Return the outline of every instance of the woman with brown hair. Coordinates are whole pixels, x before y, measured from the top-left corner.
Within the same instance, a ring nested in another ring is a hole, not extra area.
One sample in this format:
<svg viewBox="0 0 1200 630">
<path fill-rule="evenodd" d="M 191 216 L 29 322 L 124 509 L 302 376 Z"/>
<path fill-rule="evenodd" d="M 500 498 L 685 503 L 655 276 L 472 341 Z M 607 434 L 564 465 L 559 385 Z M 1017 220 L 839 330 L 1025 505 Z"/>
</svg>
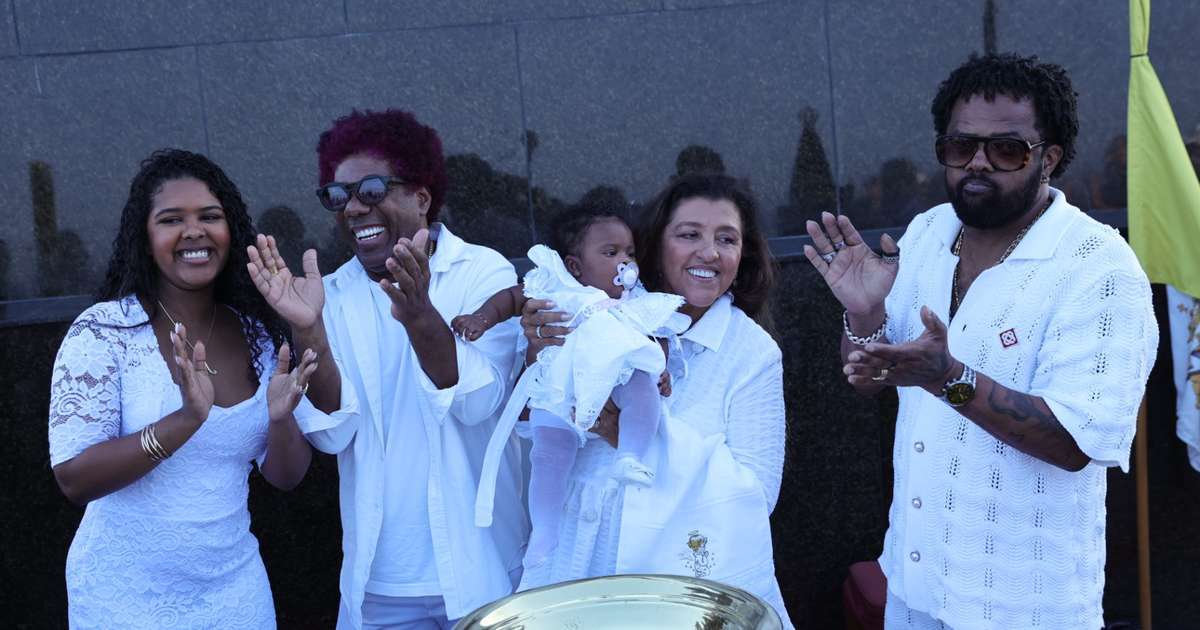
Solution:
<svg viewBox="0 0 1200 630">
<path fill-rule="evenodd" d="M 776 343 L 754 319 L 764 317 L 774 278 L 774 264 L 759 226 L 755 201 L 743 183 L 723 175 L 689 175 L 675 180 L 644 209 L 636 254 L 648 290 L 679 294 L 686 300 L 680 311 L 691 319 L 691 326 L 671 342 L 667 367 L 672 379 L 670 396 L 663 400 L 664 418 L 646 461 L 658 466 L 651 488 L 620 487 L 604 475 L 615 455 L 615 413 L 604 414 L 598 423 L 601 440 L 593 440 L 580 451 L 571 478 L 571 490 L 550 565 L 526 574 L 521 588 L 585 577 L 634 572 L 688 574 L 730 583 L 766 599 L 790 627 L 774 575 L 769 518 L 779 492 L 783 462 L 785 430 L 781 353 Z M 521 320 L 529 344 L 528 359 L 548 345 L 560 345 L 569 330 L 555 324 L 564 321 L 559 313 L 544 311 L 548 304 L 530 299 Z"/>
</svg>

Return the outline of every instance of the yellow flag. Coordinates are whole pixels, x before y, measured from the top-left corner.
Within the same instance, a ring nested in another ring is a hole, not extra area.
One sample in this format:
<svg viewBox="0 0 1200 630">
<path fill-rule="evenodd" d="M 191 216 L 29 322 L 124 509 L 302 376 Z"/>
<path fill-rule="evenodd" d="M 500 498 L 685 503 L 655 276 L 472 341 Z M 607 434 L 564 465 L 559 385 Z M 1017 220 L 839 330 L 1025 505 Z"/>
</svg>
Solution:
<svg viewBox="0 0 1200 630">
<path fill-rule="evenodd" d="M 1131 55 L 1128 115 L 1128 215 L 1130 242 L 1151 281 L 1169 284 L 1193 296 L 1200 296 L 1200 183 L 1190 161 L 1169 102 L 1147 55 L 1150 24 L 1150 0 L 1130 0 Z"/>
</svg>

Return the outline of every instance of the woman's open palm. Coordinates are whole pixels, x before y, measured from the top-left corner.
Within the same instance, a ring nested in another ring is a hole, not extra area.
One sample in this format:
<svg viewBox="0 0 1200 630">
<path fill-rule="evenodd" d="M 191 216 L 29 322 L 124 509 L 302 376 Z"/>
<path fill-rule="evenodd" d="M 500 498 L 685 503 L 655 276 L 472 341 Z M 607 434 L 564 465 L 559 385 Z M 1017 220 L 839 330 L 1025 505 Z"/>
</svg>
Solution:
<svg viewBox="0 0 1200 630">
<path fill-rule="evenodd" d="M 303 276 L 293 276 L 279 252 L 274 237 L 259 234 L 255 244 L 247 248 L 250 261 L 247 266 L 252 281 L 269 305 L 294 328 L 307 328 L 318 322 L 324 303 L 324 290 L 317 262 L 317 251 L 310 249 L 303 253 Z"/>
</svg>

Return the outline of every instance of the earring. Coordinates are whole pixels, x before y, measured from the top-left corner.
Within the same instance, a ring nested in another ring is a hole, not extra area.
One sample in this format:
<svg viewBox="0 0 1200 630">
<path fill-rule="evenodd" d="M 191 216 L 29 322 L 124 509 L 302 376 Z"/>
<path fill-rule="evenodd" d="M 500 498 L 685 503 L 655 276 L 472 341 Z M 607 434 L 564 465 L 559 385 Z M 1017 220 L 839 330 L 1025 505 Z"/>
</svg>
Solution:
<svg viewBox="0 0 1200 630">
<path fill-rule="evenodd" d="M 1043 174 L 1040 179 L 1040 183 L 1045 184 L 1049 182 L 1051 178 L 1047 175 L 1043 173 Z"/>
</svg>

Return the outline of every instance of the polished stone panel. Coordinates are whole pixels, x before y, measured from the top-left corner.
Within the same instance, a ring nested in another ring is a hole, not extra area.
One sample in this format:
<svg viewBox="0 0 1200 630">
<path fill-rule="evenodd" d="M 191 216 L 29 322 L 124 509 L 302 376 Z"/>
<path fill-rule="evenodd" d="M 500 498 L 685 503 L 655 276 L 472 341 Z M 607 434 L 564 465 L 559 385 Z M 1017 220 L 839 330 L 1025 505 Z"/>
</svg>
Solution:
<svg viewBox="0 0 1200 630">
<path fill-rule="evenodd" d="M 1079 136 L 1076 143 L 1076 157 L 1062 177 L 1054 180 L 1051 184 L 1062 189 L 1074 204 L 1087 208 L 1125 208 L 1125 143 L 1129 72 L 1129 8 L 1127 3 L 1099 3 L 1084 11 L 1068 4 L 1049 4 L 1035 0 L 1011 0 L 1002 4 L 997 16 L 997 42 L 999 50 L 1038 55 L 1042 61 L 1055 63 L 1065 68 L 1078 95 Z"/>
<path fill-rule="evenodd" d="M 0 4 L 0 57 L 15 55 L 19 53 L 16 27 L 13 15 L 11 4 Z"/>
<path fill-rule="evenodd" d="M 530 244 L 531 234 L 524 181 L 525 171 L 514 36 L 511 27 L 495 26 L 359 35 L 327 39 L 228 45 L 204 48 L 200 54 L 212 158 L 225 167 L 241 188 L 256 218 L 271 208 L 286 208 L 302 221 L 304 229 L 286 233 L 293 241 L 310 241 L 333 253 L 337 249 L 333 216 L 319 205 L 313 191 L 317 184 L 316 146 L 319 134 L 337 118 L 355 109 L 381 110 L 392 107 L 410 110 L 422 121 L 440 131 L 452 180 L 447 218 L 453 229 L 465 226 L 465 237 L 498 246 L 509 256 L 521 255 Z M 324 271 L 331 271 L 339 256 L 330 252 Z"/>
<path fill-rule="evenodd" d="M 1150 58 L 1171 104 L 1182 134 L 1185 140 L 1200 145 L 1200 81 L 1196 81 L 1197 71 L 1200 66 L 1200 48 L 1195 41 L 1200 28 L 1200 3 L 1184 0 L 1157 0 L 1152 3 L 1151 20 Z"/>
<path fill-rule="evenodd" d="M 525 20 L 541 20 L 607 14 L 617 14 L 660 9 L 662 4 L 656 0 L 440 0 L 436 3 L 417 0 L 346 0 L 348 21 L 352 31 L 370 31 L 435 26 L 492 23 Z"/>
<path fill-rule="evenodd" d="M 668 10 L 677 9 L 689 9 L 736 5 L 753 4 L 759 3 L 760 0 L 663 0 L 663 7 Z"/>
<path fill-rule="evenodd" d="M 933 156 L 934 129 L 929 108 L 939 83 L 972 52 L 982 50 L 982 3 L 939 0 L 917 3 L 884 3 L 856 0 L 830 3 L 830 33 L 840 171 L 843 210 L 861 229 L 903 225 L 917 212 L 942 199 L 941 169 Z"/>
<path fill-rule="evenodd" d="M 0 134 L 5 148 L 0 153 L 0 198 L 7 199 L 6 220 L 0 223 L 0 284 L 8 299 L 91 293 L 104 271 L 132 177 L 141 161 L 157 148 L 171 146 L 203 151 L 205 146 L 203 113 L 195 68 L 195 50 L 174 49 L 77 56 L 14 59 L 0 62 L 0 94 L 6 115 L 0 117 Z"/>
<path fill-rule="evenodd" d="M 23 50 L 27 54 L 73 52 L 185 45 L 202 43 L 329 35 L 345 32 L 343 2 L 339 0 L 295 0 L 288 2 L 232 2 L 220 0 L 191 0 L 185 7 L 171 0 L 110 0 L 103 2 L 79 2 L 72 0 L 14 0 Z"/>
<path fill-rule="evenodd" d="M 527 24 L 519 25 L 522 76 L 528 129 L 538 137 L 533 156 L 533 183 L 554 198 L 571 204 L 597 187 L 614 187 L 631 201 L 646 201 L 678 170 L 721 167 L 732 175 L 749 178 L 769 219 L 777 207 L 790 206 L 793 179 L 802 202 L 811 202 L 810 188 L 829 190 L 829 96 L 821 2 L 811 2 Z M 809 143 L 802 142 L 807 125 Z"/>
</svg>

